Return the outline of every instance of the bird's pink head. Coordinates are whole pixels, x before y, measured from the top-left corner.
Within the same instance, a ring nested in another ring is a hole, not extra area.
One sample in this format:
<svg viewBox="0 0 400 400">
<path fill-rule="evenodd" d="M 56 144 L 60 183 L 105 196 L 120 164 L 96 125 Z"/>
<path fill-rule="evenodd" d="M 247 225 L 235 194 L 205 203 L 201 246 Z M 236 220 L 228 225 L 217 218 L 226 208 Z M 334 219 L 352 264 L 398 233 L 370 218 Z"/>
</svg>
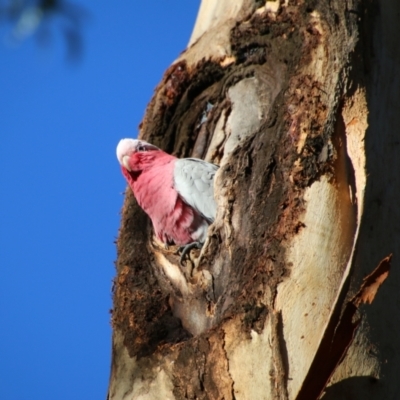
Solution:
<svg viewBox="0 0 400 400">
<path fill-rule="evenodd" d="M 155 146 L 143 140 L 131 139 L 122 139 L 119 143 L 116 150 L 117 157 L 122 169 L 132 173 L 142 171 L 151 161 L 154 157 L 154 153 L 161 152 L 161 150 Z"/>
</svg>

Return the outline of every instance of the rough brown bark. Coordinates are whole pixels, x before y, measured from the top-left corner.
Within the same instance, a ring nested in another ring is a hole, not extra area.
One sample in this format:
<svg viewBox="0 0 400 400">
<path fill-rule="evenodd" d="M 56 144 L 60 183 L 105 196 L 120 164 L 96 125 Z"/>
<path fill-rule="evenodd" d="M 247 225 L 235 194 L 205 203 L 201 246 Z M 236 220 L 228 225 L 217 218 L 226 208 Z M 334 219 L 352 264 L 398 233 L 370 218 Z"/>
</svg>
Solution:
<svg viewBox="0 0 400 400">
<path fill-rule="evenodd" d="M 178 156 L 197 156 L 221 165 L 215 184 L 218 213 L 201 254 L 193 252 L 194 263 L 181 267 L 174 249 L 166 250 L 154 240 L 150 222 L 127 189 L 118 244 L 117 276 L 114 284 L 113 351 L 108 399 L 319 399 L 379 399 L 400 398 L 399 372 L 399 272 L 395 269 L 377 297 L 377 291 L 388 276 L 392 253 L 398 249 L 400 218 L 397 206 L 400 193 L 398 121 L 400 54 L 398 47 L 400 6 L 395 0 L 378 3 L 353 0 L 265 2 L 253 0 L 203 0 L 189 47 L 165 73 L 146 112 L 139 136 Z"/>
</svg>

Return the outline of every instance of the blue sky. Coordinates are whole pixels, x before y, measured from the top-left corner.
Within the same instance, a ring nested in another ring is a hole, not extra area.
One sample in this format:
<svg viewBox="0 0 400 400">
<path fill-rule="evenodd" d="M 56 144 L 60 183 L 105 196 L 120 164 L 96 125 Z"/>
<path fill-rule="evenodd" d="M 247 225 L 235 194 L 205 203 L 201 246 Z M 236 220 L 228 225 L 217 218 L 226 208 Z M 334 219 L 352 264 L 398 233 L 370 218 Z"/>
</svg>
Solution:
<svg viewBox="0 0 400 400">
<path fill-rule="evenodd" d="M 29 37 L 18 46 L 11 47 L 4 42 L 13 26 L 5 24 L 0 25 L 0 170 L 1 199 L 0 216 L 0 398 L 14 400 L 105 399 L 110 369 L 111 336 L 110 317 L 112 279 L 114 275 L 115 246 L 125 185 L 115 155 L 115 147 L 121 137 L 136 137 L 138 125 L 155 88 L 165 70 L 186 46 L 197 14 L 199 0 L 140 1 L 98 2 L 91 0 L 76 0 L 74 4 L 84 6 L 88 13 L 83 28 L 84 51 L 80 61 L 71 63 L 65 61 L 66 49 L 57 21 L 53 21 L 51 43 L 46 47 L 38 46 L 35 37 Z"/>
</svg>

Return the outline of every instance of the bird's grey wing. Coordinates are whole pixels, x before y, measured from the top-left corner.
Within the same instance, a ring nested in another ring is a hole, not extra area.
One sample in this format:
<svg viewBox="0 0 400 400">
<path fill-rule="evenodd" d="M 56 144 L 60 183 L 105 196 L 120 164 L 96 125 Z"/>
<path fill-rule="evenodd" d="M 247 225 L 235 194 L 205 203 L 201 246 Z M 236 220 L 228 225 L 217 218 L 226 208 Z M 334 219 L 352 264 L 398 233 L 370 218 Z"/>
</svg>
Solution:
<svg viewBox="0 0 400 400">
<path fill-rule="evenodd" d="M 214 221 L 216 213 L 216 203 L 214 197 L 214 176 L 219 167 L 215 165 L 199 159 L 193 158 L 187 158 L 185 159 L 178 159 L 175 164 L 174 175 L 174 184 L 175 188 L 181 197 L 187 204 L 191 206 L 211 222 Z"/>
</svg>

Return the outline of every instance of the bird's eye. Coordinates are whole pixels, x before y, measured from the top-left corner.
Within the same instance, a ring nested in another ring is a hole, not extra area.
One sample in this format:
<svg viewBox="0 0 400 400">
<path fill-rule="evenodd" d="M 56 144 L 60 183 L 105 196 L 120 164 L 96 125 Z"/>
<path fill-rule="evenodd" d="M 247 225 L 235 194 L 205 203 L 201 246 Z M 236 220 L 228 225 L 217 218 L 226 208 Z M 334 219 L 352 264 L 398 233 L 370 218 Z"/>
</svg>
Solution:
<svg viewBox="0 0 400 400">
<path fill-rule="evenodd" d="M 137 151 L 142 152 L 146 151 L 146 150 L 145 146 L 141 145 L 140 144 L 137 148 Z"/>
</svg>

